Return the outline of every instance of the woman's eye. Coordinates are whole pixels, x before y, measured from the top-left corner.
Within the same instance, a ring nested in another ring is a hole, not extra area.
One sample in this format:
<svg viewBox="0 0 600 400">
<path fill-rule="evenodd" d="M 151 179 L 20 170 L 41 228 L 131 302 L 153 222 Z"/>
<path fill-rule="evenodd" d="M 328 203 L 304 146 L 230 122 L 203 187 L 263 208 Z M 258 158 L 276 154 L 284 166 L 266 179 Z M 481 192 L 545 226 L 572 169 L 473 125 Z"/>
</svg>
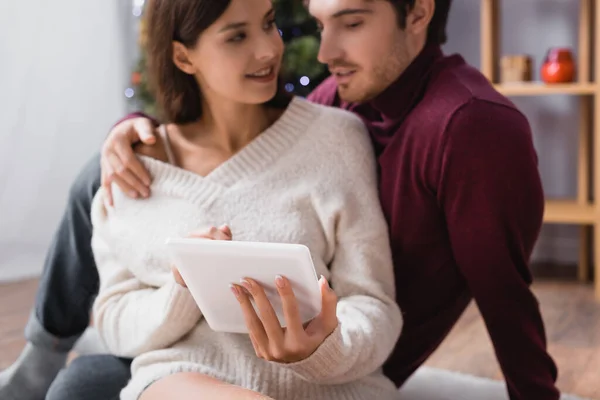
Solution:
<svg viewBox="0 0 600 400">
<path fill-rule="evenodd" d="M 240 33 L 233 37 L 228 40 L 230 42 L 240 42 L 246 38 L 246 34 L 244 33 Z"/>
</svg>

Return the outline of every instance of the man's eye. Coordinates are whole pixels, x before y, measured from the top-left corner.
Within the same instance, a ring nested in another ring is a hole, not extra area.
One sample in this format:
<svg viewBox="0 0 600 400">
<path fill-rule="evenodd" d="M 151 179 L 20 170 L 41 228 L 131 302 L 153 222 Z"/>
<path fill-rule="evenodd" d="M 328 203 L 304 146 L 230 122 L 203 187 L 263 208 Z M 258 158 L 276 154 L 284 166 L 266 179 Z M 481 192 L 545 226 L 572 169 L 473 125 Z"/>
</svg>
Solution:
<svg viewBox="0 0 600 400">
<path fill-rule="evenodd" d="M 352 29 L 356 28 L 362 25 L 363 22 L 361 21 L 359 22 L 357 22 L 349 24 L 346 25 L 347 28 Z"/>
</svg>

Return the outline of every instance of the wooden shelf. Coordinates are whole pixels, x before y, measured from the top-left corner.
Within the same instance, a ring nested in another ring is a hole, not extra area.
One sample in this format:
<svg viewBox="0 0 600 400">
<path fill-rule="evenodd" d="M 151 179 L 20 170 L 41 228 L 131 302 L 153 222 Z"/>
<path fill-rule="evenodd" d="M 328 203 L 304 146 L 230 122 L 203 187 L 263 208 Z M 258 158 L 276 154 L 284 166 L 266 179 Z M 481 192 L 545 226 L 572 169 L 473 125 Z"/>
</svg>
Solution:
<svg viewBox="0 0 600 400">
<path fill-rule="evenodd" d="M 597 217 L 595 207 L 590 204 L 581 204 L 576 201 L 564 200 L 547 200 L 545 207 L 544 221 L 550 223 L 593 225 L 595 222 Z"/>
<path fill-rule="evenodd" d="M 502 0 L 481 0 L 480 30 L 481 71 L 500 93 L 506 96 L 531 96 L 564 95 L 579 96 L 579 123 L 573 129 L 578 131 L 578 147 L 576 156 L 577 168 L 577 194 L 571 200 L 546 199 L 544 222 L 549 223 L 580 225 L 579 268 L 578 275 L 582 282 L 589 281 L 592 264 L 595 270 L 594 281 L 596 298 L 600 301 L 600 0 L 579 0 L 579 15 L 577 41 L 573 46 L 577 57 L 575 61 L 577 82 L 563 84 L 546 84 L 542 82 L 504 83 L 499 82 L 499 71 L 502 49 L 501 42 Z M 543 60 L 535 60 L 538 65 Z"/>
<path fill-rule="evenodd" d="M 598 85 L 591 83 L 548 84 L 540 82 L 528 82 L 526 83 L 516 83 L 498 84 L 494 85 L 499 92 L 507 96 L 533 96 L 556 95 L 594 95 L 598 90 Z"/>
<path fill-rule="evenodd" d="M 579 96 L 579 123 L 577 128 L 579 139 L 577 154 L 577 195 L 571 200 L 546 199 L 544 218 L 545 223 L 580 225 L 579 278 L 582 282 L 589 280 L 592 263 L 595 269 L 594 283 L 596 296 L 600 302 L 600 0 L 579 0 L 579 15 L 576 64 L 577 68 L 577 82 L 562 84 L 546 84 L 542 82 L 504 83 L 498 82 L 501 47 L 501 14 L 500 0 L 481 0 L 481 71 L 500 93 L 506 96 L 531 96 L 564 95 Z M 593 262 L 589 255 L 593 253 Z M 592 197 L 595 201 L 589 202 Z"/>
</svg>

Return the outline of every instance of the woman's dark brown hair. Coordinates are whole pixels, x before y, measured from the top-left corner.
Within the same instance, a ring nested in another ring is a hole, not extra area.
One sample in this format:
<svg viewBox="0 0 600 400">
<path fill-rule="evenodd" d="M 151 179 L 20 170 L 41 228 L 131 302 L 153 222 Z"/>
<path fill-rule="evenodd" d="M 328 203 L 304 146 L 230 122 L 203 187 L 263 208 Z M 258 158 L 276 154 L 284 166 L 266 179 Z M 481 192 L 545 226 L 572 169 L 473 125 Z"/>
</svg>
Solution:
<svg viewBox="0 0 600 400">
<path fill-rule="evenodd" d="M 147 32 L 146 45 L 149 83 L 162 115 L 160 117 L 166 122 L 181 124 L 197 121 L 201 116 L 201 90 L 194 76 L 187 74 L 179 69 L 173 62 L 173 41 L 177 41 L 191 49 L 196 43 L 201 33 L 216 21 L 229 7 L 231 0 L 149 0 L 146 5 L 145 20 Z M 289 102 L 290 96 L 283 89 L 283 85 L 279 82 L 276 96 L 264 105 L 283 109 Z"/>
</svg>

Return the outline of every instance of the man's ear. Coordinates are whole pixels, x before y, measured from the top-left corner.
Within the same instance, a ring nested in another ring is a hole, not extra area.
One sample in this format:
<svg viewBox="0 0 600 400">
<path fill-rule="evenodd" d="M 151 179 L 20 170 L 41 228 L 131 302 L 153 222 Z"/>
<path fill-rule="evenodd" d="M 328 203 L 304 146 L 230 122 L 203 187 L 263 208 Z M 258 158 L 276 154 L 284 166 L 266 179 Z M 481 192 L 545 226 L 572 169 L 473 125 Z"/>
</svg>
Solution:
<svg viewBox="0 0 600 400">
<path fill-rule="evenodd" d="M 435 0 L 417 0 L 412 10 L 409 11 L 406 21 L 406 30 L 414 34 L 427 33 L 428 26 L 432 19 L 435 11 Z"/>
<path fill-rule="evenodd" d="M 181 70 L 186 73 L 190 75 L 194 75 L 196 73 L 196 69 L 190 57 L 188 49 L 181 43 L 173 40 L 173 61 L 176 66 Z"/>
</svg>

